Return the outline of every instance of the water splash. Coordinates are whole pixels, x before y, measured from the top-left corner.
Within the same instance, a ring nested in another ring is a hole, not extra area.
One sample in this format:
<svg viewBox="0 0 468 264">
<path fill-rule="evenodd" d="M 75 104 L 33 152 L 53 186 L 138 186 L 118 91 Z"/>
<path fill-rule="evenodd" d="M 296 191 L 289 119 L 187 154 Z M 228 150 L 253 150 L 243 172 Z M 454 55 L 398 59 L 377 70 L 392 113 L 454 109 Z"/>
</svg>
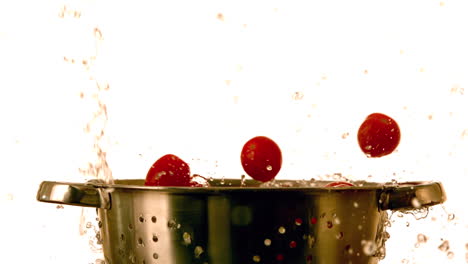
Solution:
<svg viewBox="0 0 468 264">
<path fill-rule="evenodd" d="M 110 89 L 110 85 L 105 81 L 100 81 L 95 67 L 98 57 L 100 48 L 104 39 L 103 34 L 99 27 L 94 27 L 93 30 L 88 34 L 93 34 L 95 45 L 94 53 L 89 55 L 88 58 L 81 59 L 83 69 L 88 77 L 88 79 L 94 81 L 94 87 L 89 87 L 88 92 L 80 92 L 80 99 L 87 100 L 96 107 L 93 112 L 91 120 L 87 122 L 84 128 L 84 132 L 90 135 L 93 141 L 92 146 L 92 152 L 94 156 L 93 160 L 88 162 L 85 168 L 80 168 L 79 172 L 86 176 L 102 180 L 106 183 L 113 184 L 112 172 L 107 161 L 107 153 L 105 145 L 107 138 L 106 130 L 108 121 L 108 112 L 106 103 L 104 99 L 105 95 Z M 69 60 L 73 63 L 74 59 Z M 64 58 L 68 58 L 66 55 Z"/>
<path fill-rule="evenodd" d="M 377 236 L 375 240 L 375 249 L 374 256 L 379 258 L 380 259 L 384 259 L 386 255 L 386 250 L 385 245 L 386 241 L 390 238 L 390 235 L 386 230 L 387 227 L 391 226 L 390 219 L 388 214 L 386 210 L 381 213 L 381 218 L 379 222 L 379 224 L 377 228 Z"/>
<path fill-rule="evenodd" d="M 79 172 L 87 178 L 98 179 L 102 180 L 107 183 L 113 183 L 112 174 L 111 170 L 107 161 L 107 154 L 105 146 L 108 115 L 107 107 L 105 101 L 103 100 L 104 94 L 108 92 L 110 86 L 107 82 L 99 80 L 96 64 L 103 39 L 103 35 L 99 27 L 95 26 L 89 28 L 89 21 L 82 21 L 81 19 L 86 10 L 79 10 L 67 4 L 62 6 L 58 13 L 58 17 L 65 23 L 70 19 L 74 20 L 76 25 L 85 29 L 86 35 L 78 36 L 83 39 L 92 39 L 90 44 L 94 44 L 94 49 L 83 55 L 78 56 L 66 54 L 63 57 L 64 63 L 71 64 L 75 64 L 81 72 L 77 73 L 81 75 L 84 74 L 90 82 L 89 87 L 85 86 L 86 91 L 81 91 L 79 96 L 87 106 L 89 104 L 94 107 L 91 118 L 84 126 L 84 132 L 91 137 L 91 149 L 92 159 L 82 168 L 78 168 Z M 102 253 L 102 242 L 101 231 L 102 225 L 96 217 L 96 211 L 88 208 L 82 208 L 79 229 L 81 236 L 88 240 L 90 249 L 94 256 L 93 257 L 103 258 Z"/>
</svg>

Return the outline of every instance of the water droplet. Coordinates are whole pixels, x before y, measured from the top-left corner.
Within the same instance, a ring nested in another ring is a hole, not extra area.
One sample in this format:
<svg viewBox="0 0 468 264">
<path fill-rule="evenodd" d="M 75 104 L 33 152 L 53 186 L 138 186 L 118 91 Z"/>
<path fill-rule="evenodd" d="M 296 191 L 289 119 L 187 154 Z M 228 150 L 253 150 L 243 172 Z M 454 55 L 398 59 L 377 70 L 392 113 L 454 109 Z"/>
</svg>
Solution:
<svg viewBox="0 0 468 264">
<path fill-rule="evenodd" d="M 122 233 L 120 236 L 120 240 L 123 241 L 125 240 L 125 235 Z"/>
<path fill-rule="evenodd" d="M 411 202 L 413 207 L 416 208 L 420 208 L 421 206 L 421 204 L 418 198 L 414 197 L 415 198 L 412 198 Z"/>
<path fill-rule="evenodd" d="M 455 218 L 455 214 L 453 213 L 448 214 L 448 218 L 447 216 L 448 221 L 453 221 Z"/>
<path fill-rule="evenodd" d="M 246 181 L 246 176 L 245 175 L 241 175 L 241 179 L 240 186 L 242 187 L 246 186 L 245 179 Z"/>
<path fill-rule="evenodd" d="M 336 234 L 336 238 L 338 239 L 342 239 L 344 237 L 344 233 L 342 232 L 340 232 Z"/>
<path fill-rule="evenodd" d="M 345 132 L 347 133 L 343 133 L 341 137 L 343 138 L 341 139 L 345 139 L 349 136 L 349 132 Z"/>
<path fill-rule="evenodd" d="M 200 256 L 204 251 L 202 247 L 200 246 L 196 246 L 194 250 L 195 259 L 196 258 L 200 258 Z"/>
<path fill-rule="evenodd" d="M 407 226 L 405 227 L 407 227 L 411 226 L 410 225 L 409 221 L 408 223 L 407 221 L 405 225 Z"/>
<path fill-rule="evenodd" d="M 129 257 L 129 259 L 131 263 L 135 263 L 136 262 L 136 258 L 134 254 L 132 252 Z"/>
<path fill-rule="evenodd" d="M 327 228 L 332 228 L 333 227 L 333 223 L 331 221 L 327 221 Z"/>
<path fill-rule="evenodd" d="M 177 224 L 175 220 L 169 220 L 167 224 L 168 228 L 172 229 L 176 229 L 177 228 Z"/>
<path fill-rule="evenodd" d="M 375 242 L 374 241 L 370 241 L 362 240 L 361 243 L 363 249 L 363 253 L 368 256 L 371 256 L 375 254 L 377 249 L 377 246 Z"/>
<path fill-rule="evenodd" d="M 448 259 L 453 259 L 454 255 L 454 252 L 450 251 L 446 253 L 448 254 L 447 255 Z"/>
<path fill-rule="evenodd" d="M 311 248 L 314 246 L 315 242 L 315 237 L 314 237 L 311 235 L 309 235 L 307 239 L 307 243 L 310 249 Z"/>
<path fill-rule="evenodd" d="M 98 221 L 98 227 L 101 228 L 102 228 L 103 223 L 101 222 L 103 221 Z"/>
<path fill-rule="evenodd" d="M 158 238 L 157 235 L 153 234 L 152 238 L 153 242 L 158 242 Z"/>
<path fill-rule="evenodd" d="M 303 222 L 301 218 L 297 218 L 295 219 L 295 223 L 297 226 L 301 226 Z"/>
<path fill-rule="evenodd" d="M 465 248 L 468 252 L 468 243 L 465 244 Z"/>
<path fill-rule="evenodd" d="M 286 230 L 285 227 L 282 226 L 278 228 L 278 232 L 281 234 L 285 234 Z"/>
<path fill-rule="evenodd" d="M 294 93 L 292 97 L 293 99 L 293 100 L 297 101 L 302 100 L 304 96 L 303 92 L 299 91 L 298 91 Z"/>
<path fill-rule="evenodd" d="M 156 216 L 152 216 L 151 221 L 154 223 L 158 222 L 157 221 L 157 217 Z"/>
<path fill-rule="evenodd" d="M 188 232 L 184 232 L 182 237 L 185 245 L 187 245 L 191 244 L 192 240 L 191 242 L 191 236 Z"/>
<path fill-rule="evenodd" d="M 297 242 L 296 241 L 292 241 L 289 243 L 289 247 L 292 248 L 296 248 L 297 244 Z"/>
<path fill-rule="evenodd" d="M 346 247 L 345 248 L 348 254 L 352 255 L 354 252 L 353 247 L 352 249 L 351 245 L 346 245 Z"/>
<path fill-rule="evenodd" d="M 438 249 L 444 252 L 448 251 L 450 249 L 449 242 L 450 241 L 444 240 L 438 247 Z"/>
<path fill-rule="evenodd" d="M 334 220 L 334 223 L 338 225 L 339 224 L 342 222 L 340 220 L 337 216 Z"/>
<path fill-rule="evenodd" d="M 59 204 L 59 205 L 56 206 L 57 209 L 64 209 L 64 206 Z M 12 196 L 8 197 L 7 196 L 7 200 L 13 200 L 13 197 L 11 193 L 10 195 Z"/>
<path fill-rule="evenodd" d="M 358 208 L 359 207 L 359 203 L 355 202 L 353 202 L 353 204 L 354 208 Z"/>
<path fill-rule="evenodd" d="M 357 226 L 358 230 L 362 230 L 363 226 L 362 228 L 362 225 L 359 225 Z"/>
<path fill-rule="evenodd" d="M 368 145 L 364 147 L 366 151 L 367 150 L 371 150 L 372 148 L 372 146 L 370 145 Z"/>
<path fill-rule="evenodd" d="M 417 238 L 418 243 L 426 243 L 427 241 L 427 237 L 423 234 L 419 234 L 418 233 Z"/>
<path fill-rule="evenodd" d="M 254 255 L 252 258 L 253 261 L 258 263 L 259 262 L 261 261 L 261 257 L 258 255 Z"/>
<path fill-rule="evenodd" d="M 273 167 L 271 165 L 267 165 L 266 168 L 266 170 L 271 171 L 273 170 Z"/>
<path fill-rule="evenodd" d="M 264 240 L 264 245 L 266 246 L 270 246 L 272 242 L 271 240 L 267 238 L 267 239 Z"/>
<path fill-rule="evenodd" d="M 129 230 L 132 230 L 133 229 L 133 225 L 131 224 L 128 225 Z"/>
<path fill-rule="evenodd" d="M 153 259 L 158 259 L 159 257 L 160 256 L 156 253 L 153 253 Z"/>
<path fill-rule="evenodd" d="M 142 238 L 138 238 L 137 243 L 138 241 L 138 245 L 143 246 L 143 239 Z"/>
<path fill-rule="evenodd" d="M 139 222 L 142 223 L 146 220 L 144 218 L 141 214 L 139 217 Z"/>
<path fill-rule="evenodd" d="M 90 228 L 94 225 L 90 222 L 87 222 L 86 224 L 86 228 Z"/>
</svg>

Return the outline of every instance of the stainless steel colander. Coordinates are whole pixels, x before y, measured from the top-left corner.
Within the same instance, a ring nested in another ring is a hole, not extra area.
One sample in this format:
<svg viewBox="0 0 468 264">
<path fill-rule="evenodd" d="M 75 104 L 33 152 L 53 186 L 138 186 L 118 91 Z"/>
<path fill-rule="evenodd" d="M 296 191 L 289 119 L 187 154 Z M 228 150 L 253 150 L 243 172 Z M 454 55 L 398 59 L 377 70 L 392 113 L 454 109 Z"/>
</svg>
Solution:
<svg viewBox="0 0 468 264">
<path fill-rule="evenodd" d="M 446 198 L 442 185 L 436 182 L 411 182 L 395 185 L 365 182 L 354 187 L 330 188 L 324 187 L 327 182 L 318 181 L 306 186 L 303 182 L 277 181 L 278 187 L 261 187 L 259 182 L 248 180 L 241 186 L 241 180 L 216 180 L 210 183 L 211 187 L 148 187 L 143 185 L 143 180 L 117 180 L 114 185 L 92 181 L 85 183 L 43 182 L 40 186 L 37 196 L 38 201 L 82 206 L 97 207 L 105 259 L 108 264 L 144 263 L 183 264 L 244 264 L 253 263 L 322 264 L 358 264 L 377 263 L 385 253 L 383 245 L 388 236 L 384 229 L 387 218 L 387 210 L 419 209 L 444 202 Z"/>
</svg>

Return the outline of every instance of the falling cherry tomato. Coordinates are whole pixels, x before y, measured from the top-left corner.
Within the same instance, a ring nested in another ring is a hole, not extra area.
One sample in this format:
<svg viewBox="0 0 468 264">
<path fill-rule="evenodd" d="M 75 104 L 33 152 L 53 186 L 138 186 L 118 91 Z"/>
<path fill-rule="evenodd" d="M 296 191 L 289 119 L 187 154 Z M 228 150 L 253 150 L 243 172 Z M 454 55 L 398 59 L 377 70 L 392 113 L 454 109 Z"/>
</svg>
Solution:
<svg viewBox="0 0 468 264">
<path fill-rule="evenodd" d="M 373 158 L 385 156 L 393 152 L 399 144 L 400 138 L 400 130 L 398 125 L 395 120 L 388 116 L 380 113 L 373 113 L 367 117 L 361 125 L 358 131 L 358 142 L 361 149 L 366 155 Z"/>
<path fill-rule="evenodd" d="M 352 183 L 340 181 L 336 181 L 338 182 L 332 182 L 327 184 L 325 187 L 344 187 L 355 186 Z"/>
<path fill-rule="evenodd" d="M 188 164 L 178 157 L 171 154 L 167 154 L 159 159 L 152 165 L 147 174 L 145 182 L 145 186 L 193 186 L 195 185 L 191 182 L 190 171 Z"/>
<path fill-rule="evenodd" d="M 241 154 L 241 163 L 245 172 L 254 179 L 259 181 L 266 182 L 272 180 L 277 175 L 281 168 L 282 162 L 282 156 L 280 148 L 274 141 L 267 137 L 259 136 L 248 140 L 243 147 Z"/>
</svg>

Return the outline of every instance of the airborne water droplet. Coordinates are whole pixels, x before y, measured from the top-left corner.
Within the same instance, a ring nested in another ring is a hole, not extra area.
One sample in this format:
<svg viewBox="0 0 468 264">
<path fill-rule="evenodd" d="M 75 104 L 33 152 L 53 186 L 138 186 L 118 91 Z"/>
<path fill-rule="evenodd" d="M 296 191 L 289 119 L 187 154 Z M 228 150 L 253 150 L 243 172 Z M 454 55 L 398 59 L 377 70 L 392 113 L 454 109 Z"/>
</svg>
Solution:
<svg viewBox="0 0 468 264">
<path fill-rule="evenodd" d="M 255 254 L 252 258 L 253 261 L 258 263 L 258 262 L 262 261 L 261 260 L 260 256 L 256 255 Z"/>
<path fill-rule="evenodd" d="M 423 234 L 419 234 L 418 233 L 417 238 L 418 243 L 426 243 L 427 241 L 427 237 Z"/>
<path fill-rule="evenodd" d="M 272 171 L 273 167 L 271 165 L 267 165 L 266 168 L 266 170 L 271 171 Z"/>
<path fill-rule="evenodd" d="M 450 241 L 444 240 L 438 247 L 438 249 L 444 252 L 448 251 L 450 249 L 449 242 Z"/>
<path fill-rule="evenodd" d="M 447 215 L 449 216 L 447 217 L 448 221 L 453 221 L 455 218 L 455 214 L 451 213 Z"/>
<path fill-rule="evenodd" d="M 267 239 L 264 240 L 264 245 L 266 246 L 270 246 L 272 242 L 271 240 L 267 238 Z"/>
</svg>

